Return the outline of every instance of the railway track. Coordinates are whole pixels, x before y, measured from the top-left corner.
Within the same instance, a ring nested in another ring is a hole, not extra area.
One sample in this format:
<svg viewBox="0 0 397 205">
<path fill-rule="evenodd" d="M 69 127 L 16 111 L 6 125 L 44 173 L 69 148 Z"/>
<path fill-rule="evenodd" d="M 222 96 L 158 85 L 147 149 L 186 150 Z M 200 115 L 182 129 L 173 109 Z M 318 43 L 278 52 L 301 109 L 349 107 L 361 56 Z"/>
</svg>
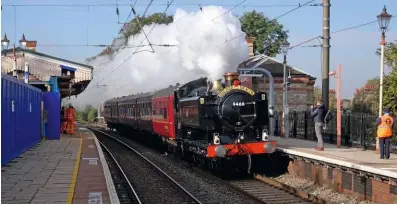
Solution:
<svg viewBox="0 0 397 205">
<path fill-rule="evenodd" d="M 107 162 L 110 172 L 111 175 L 115 185 L 116 190 L 119 200 L 121 204 L 141 204 L 141 202 L 136 192 L 124 171 L 113 155 L 105 145 L 101 142 L 99 142 L 104 152 L 105 158 Z"/>
<path fill-rule="evenodd" d="M 287 204 L 291 203 L 295 204 L 328 203 L 323 200 L 287 185 L 282 184 L 276 181 L 259 175 L 255 175 L 251 178 L 238 180 L 224 180 L 209 173 L 199 168 L 189 166 L 187 162 L 181 162 L 186 169 L 190 170 L 220 183 L 226 184 L 235 190 L 235 193 L 245 195 L 252 199 L 258 203 L 270 203 Z M 106 135 L 111 136 L 107 132 Z"/>
<path fill-rule="evenodd" d="M 96 135 L 102 146 L 106 147 L 105 151 L 111 154 L 123 172 L 125 177 L 128 179 L 130 187 L 134 190 L 133 192 L 136 197 L 135 203 L 164 204 L 201 204 L 201 202 L 193 195 L 148 159 L 137 151 L 128 145 L 116 138 L 99 130 L 91 129 Z"/>
<path fill-rule="evenodd" d="M 243 180 L 231 180 L 227 182 L 231 184 L 262 200 L 264 202 L 270 204 L 311 204 L 311 202 L 289 193 L 282 189 L 279 189 L 255 179 L 245 179 Z"/>
</svg>

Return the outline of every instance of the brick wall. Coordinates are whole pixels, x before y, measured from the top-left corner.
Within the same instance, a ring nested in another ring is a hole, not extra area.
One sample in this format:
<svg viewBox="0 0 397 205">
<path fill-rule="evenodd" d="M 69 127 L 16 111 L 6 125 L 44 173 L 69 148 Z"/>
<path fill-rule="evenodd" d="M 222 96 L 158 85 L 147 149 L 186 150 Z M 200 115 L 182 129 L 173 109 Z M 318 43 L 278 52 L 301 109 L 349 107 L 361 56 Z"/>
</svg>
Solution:
<svg viewBox="0 0 397 205">
<path fill-rule="evenodd" d="M 290 86 L 288 90 L 288 103 L 291 110 L 305 110 L 309 108 L 313 104 L 314 82 L 310 81 L 308 77 L 303 78 L 301 77 L 292 77 Z M 275 77 L 274 80 L 275 86 L 274 84 L 275 99 L 274 104 L 275 102 L 275 111 L 277 112 L 282 111 L 283 101 L 283 81 L 282 77 Z M 264 82 L 264 78 L 256 78 L 256 76 L 253 80 L 253 85 L 254 89 L 266 92 L 270 91 L 269 90 L 269 81 Z"/>
<path fill-rule="evenodd" d="M 397 181 L 394 179 L 386 180 L 376 179 L 372 176 L 365 177 L 345 170 L 326 166 L 311 162 L 307 162 L 304 160 L 292 159 L 289 163 L 287 170 L 289 174 L 307 179 L 313 181 L 317 184 L 323 186 L 334 189 L 337 192 L 355 196 L 363 200 L 370 200 L 379 203 L 388 203 L 397 204 Z"/>
</svg>

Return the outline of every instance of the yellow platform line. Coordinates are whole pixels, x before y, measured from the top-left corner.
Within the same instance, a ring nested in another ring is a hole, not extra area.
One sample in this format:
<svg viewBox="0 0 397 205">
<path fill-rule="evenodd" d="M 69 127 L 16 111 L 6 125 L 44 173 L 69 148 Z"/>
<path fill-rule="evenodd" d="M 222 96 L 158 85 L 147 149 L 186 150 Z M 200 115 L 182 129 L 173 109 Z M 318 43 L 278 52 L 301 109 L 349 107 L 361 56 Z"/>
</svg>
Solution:
<svg viewBox="0 0 397 205">
<path fill-rule="evenodd" d="M 82 142 L 83 138 L 81 136 L 80 141 L 79 150 L 78 150 L 76 162 L 74 168 L 73 176 L 72 178 L 72 182 L 69 188 L 69 192 L 67 202 L 68 204 L 72 204 L 74 193 L 75 188 L 77 179 L 78 172 L 79 170 L 79 166 L 81 157 L 82 149 Z"/>
</svg>

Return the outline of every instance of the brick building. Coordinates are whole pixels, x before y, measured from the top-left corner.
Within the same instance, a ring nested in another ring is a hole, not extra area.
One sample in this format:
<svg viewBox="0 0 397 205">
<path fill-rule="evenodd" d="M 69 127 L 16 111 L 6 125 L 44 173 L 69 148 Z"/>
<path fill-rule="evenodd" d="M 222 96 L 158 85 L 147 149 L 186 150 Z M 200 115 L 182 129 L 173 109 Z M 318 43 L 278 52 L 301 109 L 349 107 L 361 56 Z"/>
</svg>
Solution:
<svg viewBox="0 0 397 205">
<path fill-rule="evenodd" d="M 291 110 L 305 110 L 309 108 L 314 103 L 313 100 L 314 86 L 316 78 L 305 72 L 292 66 L 287 64 L 287 68 L 290 69 L 290 75 L 291 77 L 290 82 L 290 86 L 288 90 L 288 103 Z M 283 101 L 283 72 L 284 66 L 282 62 L 274 58 L 266 56 L 267 60 L 258 67 L 260 67 L 270 71 L 274 79 L 275 105 L 275 111 L 282 111 Z M 248 68 L 256 64 L 259 60 L 254 57 L 253 43 L 254 39 L 252 38 L 247 38 L 247 43 L 250 49 L 250 58 L 243 62 L 238 65 L 238 68 Z M 268 80 L 262 77 L 253 77 L 247 81 L 252 82 L 253 89 L 260 90 L 268 92 L 269 88 Z"/>
</svg>

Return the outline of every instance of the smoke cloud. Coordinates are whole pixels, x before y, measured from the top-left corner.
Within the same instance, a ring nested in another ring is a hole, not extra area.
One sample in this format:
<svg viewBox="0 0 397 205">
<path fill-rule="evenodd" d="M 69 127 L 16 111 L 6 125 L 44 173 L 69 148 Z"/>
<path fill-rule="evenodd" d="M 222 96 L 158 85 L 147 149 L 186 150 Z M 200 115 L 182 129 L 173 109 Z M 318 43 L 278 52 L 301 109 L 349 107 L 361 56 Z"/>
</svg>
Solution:
<svg viewBox="0 0 397 205">
<path fill-rule="evenodd" d="M 199 11 L 189 13 L 181 9 L 177 9 L 174 15 L 174 22 L 167 25 L 156 25 L 148 37 L 151 43 L 159 45 L 163 44 L 178 45 L 174 47 L 167 47 L 153 46 L 154 54 L 149 46 L 140 47 L 134 55 L 137 48 L 126 47 L 120 50 L 111 57 L 99 57 L 89 63 L 94 66 L 93 78 L 86 90 L 78 96 L 65 101 L 80 109 L 88 105 L 98 106 L 110 98 L 151 91 L 164 88 L 177 83 L 183 84 L 200 77 L 208 77 L 212 79 L 220 79 L 226 71 L 235 71 L 239 63 L 249 58 L 249 52 L 244 35 L 230 41 L 226 42 L 242 33 L 239 19 L 230 13 L 224 13 L 228 10 L 218 6 L 208 6 Z M 146 38 L 142 32 L 129 38 L 128 45 L 138 45 Z M 143 27 L 146 34 L 151 30 L 153 25 Z M 146 39 L 141 45 L 149 45 Z"/>
</svg>

